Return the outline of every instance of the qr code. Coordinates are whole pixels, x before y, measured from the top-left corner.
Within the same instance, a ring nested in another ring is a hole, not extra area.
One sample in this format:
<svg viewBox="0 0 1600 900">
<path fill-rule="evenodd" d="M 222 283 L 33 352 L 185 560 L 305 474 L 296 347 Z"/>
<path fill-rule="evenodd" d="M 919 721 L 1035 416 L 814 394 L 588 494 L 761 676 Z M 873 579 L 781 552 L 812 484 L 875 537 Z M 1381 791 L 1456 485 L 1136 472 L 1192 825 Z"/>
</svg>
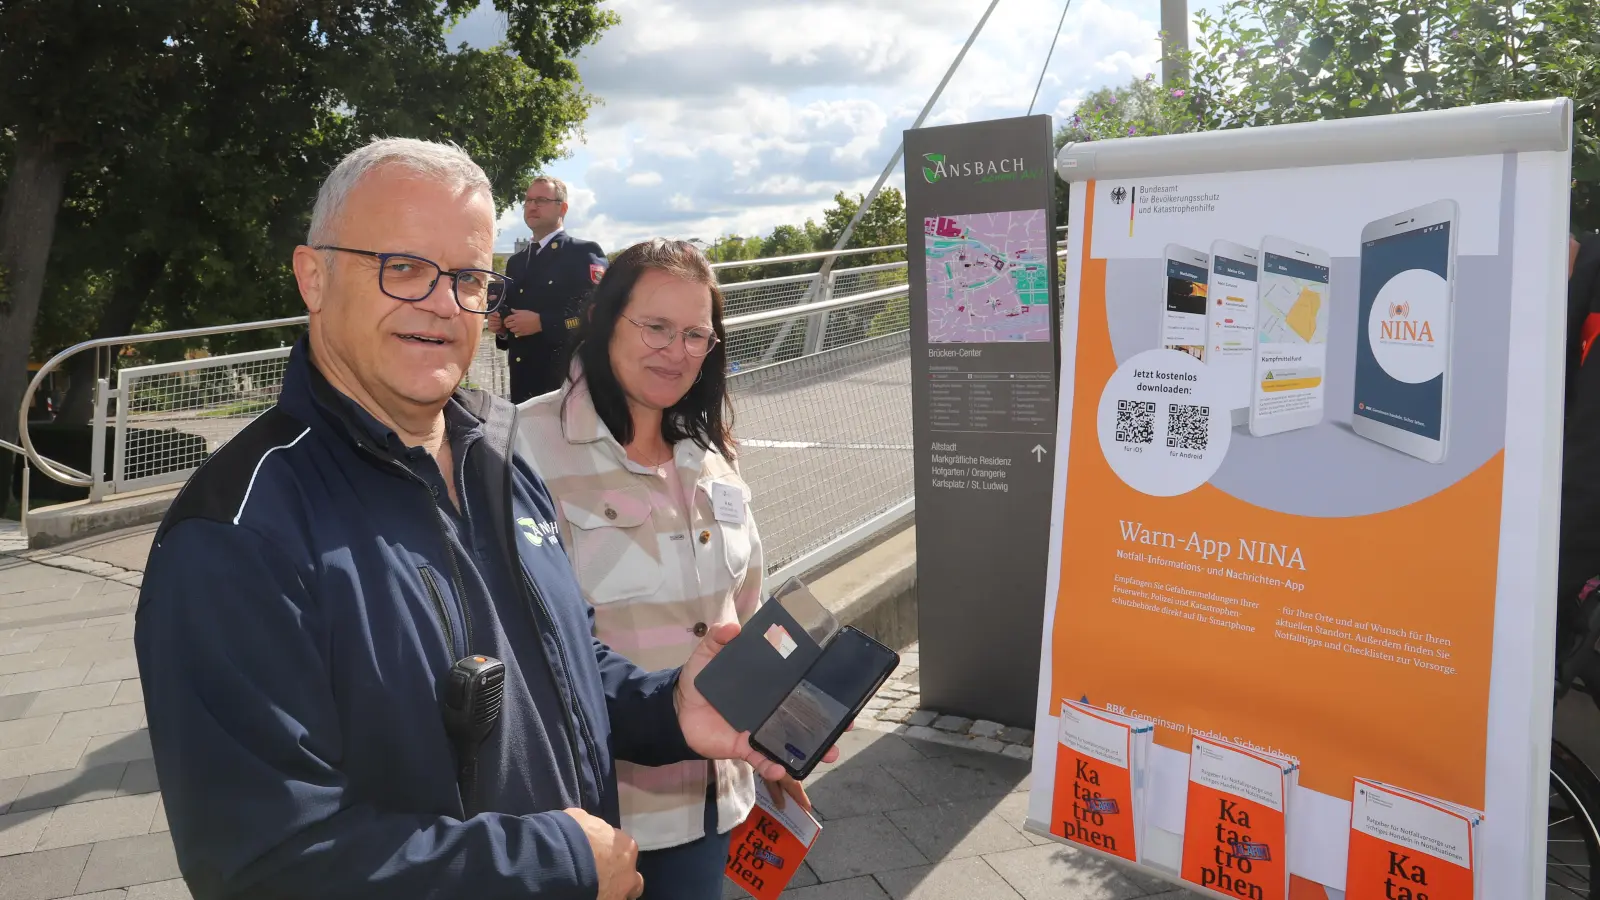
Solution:
<svg viewBox="0 0 1600 900">
<path fill-rule="evenodd" d="M 1173 404 L 1169 407 L 1167 447 L 1184 450 L 1203 451 L 1207 448 L 1210 415 L 1208 406 Z"/>
<path fill-rule="evenodd" d="M 1117 442 L 1149 444 L 1153 442 L 1153 435 L 1155 403 L 1125 400 L 1118 400 L 1115 436 Z"/>
</svg>

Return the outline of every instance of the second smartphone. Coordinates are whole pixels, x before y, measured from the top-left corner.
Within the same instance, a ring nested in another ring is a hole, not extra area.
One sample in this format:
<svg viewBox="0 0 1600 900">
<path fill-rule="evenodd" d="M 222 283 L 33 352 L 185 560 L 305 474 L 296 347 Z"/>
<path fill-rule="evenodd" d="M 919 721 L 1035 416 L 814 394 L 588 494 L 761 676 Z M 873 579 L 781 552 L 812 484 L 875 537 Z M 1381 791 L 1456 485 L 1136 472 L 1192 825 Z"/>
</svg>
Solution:
<svg viewBox="0 0 1600 900">
<path fill-rule="evenodd" d="M 1441 463 L 1447 453 L 1452 372 L 1457 240 L 1459 209 L 1454 200 L 1443 199 L 1372 221 L 1364 227 L 1361 239 L 1359 313 L 1352 429 L 1359 435 L 1429 463 Z"/>
<path fill-rule="evenodd" d="M 847 625 L 839 631 L 795 687 L 751 737 L 752 747 L 779 764 L 796 780 L 804 779 L 900 663 L 898 653 L 855 628 Z"/>
</svg>

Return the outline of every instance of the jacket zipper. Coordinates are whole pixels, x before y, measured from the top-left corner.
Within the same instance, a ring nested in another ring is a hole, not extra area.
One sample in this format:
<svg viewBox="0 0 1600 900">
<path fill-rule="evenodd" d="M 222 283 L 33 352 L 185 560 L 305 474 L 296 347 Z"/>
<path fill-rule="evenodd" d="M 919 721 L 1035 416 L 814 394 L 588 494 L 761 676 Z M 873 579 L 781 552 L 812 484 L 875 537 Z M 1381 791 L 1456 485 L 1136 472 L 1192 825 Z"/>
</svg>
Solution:
<svg viewBox="0 0 1600 900">
<path fill-rule="evenodd" d="M 581 730 L 579 738 L 583 743 L 597 787 L 602 783 L 600 764 L 594 746 L 595 742 L 586 717 L 582 714 L 582 710 L 569 700 L 569 691 L 560 689 L 560 681 L 547 653 L 542 653 L 553 684 L 558 690 L 564 711 L 570 720 L 576 722 Z M 544 625 L 550 630 L 563 671 L 571 673 L 559 632 L 542 596 L 527 574 L 519 558 L 512 560 L 519 570 L 525 588 L 531 595 L 536 614 L 542 617 Z M 579 793 L 581 803 L 581 782 L 578 776 L 578 749 L 574 745 L 572 752 L 574 787 Z M 569 676 L 566 682 L 570 690 L 571 684 Z"/>
<path fill-rule="evenodd" d="M 370 448 L 363 442 L 358 442 L 358 448 L 371 454 L 380 461 L 399 471 L 407 479 L 425 488 L 431 497 L 435 514 L 435 521 L 442 544 L 450 561 L 452 583 L 464 623 L 464 649 L 458 650 L 452 635 L 450 651 L 455 657 L 452 663 L 469 653 L 473 640 L 472 621 L 468 609 L 458 561 L 449 540 L 449 533 L 439 499 L 437 489 L 397 460 L 383 456 Z M 450 626 L 446 624 L 447 635 L 451 634 Z"/>
<path fill-rule="evenodd" d="M 415 479 L 428 489 L 433 501 L 438 529 L 449 559 L 453 584 L 462 616 L 466 633 L 465 645 L 462 656 L 471 652 L 473 628 L 458 560 L 449 539 L 449 534 L 444 512 L 440 504 L 437 488 L 427 484 L 420 478 Z"/>
<path fill-rule="evenodd" d="M 422 578 L 427 592 L 435 607 L 448 643 L 454 653 L 456 644 L 453 630 L 443 598 L 431 570 L 426 567 L 419 566 L 418 570 Z"/>
</svg>

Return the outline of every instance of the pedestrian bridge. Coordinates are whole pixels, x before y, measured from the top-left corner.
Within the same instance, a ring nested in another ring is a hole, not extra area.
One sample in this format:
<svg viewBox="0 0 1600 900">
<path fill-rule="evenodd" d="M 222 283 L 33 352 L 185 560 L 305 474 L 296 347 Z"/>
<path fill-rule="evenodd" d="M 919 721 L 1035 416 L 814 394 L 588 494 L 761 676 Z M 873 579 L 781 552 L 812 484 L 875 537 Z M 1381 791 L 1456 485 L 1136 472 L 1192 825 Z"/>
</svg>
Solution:
<svg viewBox="0 0 1600 900">
<path fill-rule="evenodd" d="M 904 244 L 714 264 L 725 295 L 734 427 L 771 578 L 800 574 L 905 521 L 914 511 L 907 268 Z M 49 375 L 78 353 L 95 354 L 94 439 L 87 473 L 53 460 L 35 444 L 25 412 L 20 418 L 25 492 L 42 477 L 89 491 L 89 506 L 144 492 L 176 489 L 206 458 L 276 400 L 294 331 L 307 321 L 302 317 L 92 340 L 61 351 L 39 370 L 22 402 L 26 412 Z M 510 387 L 504 358 L 487 333 L 465 381 L 506 396 Z M 211 357 L 202 349 L 208 336 L 251 331 L 278 336 L 279 347 Z M 827 271 L 776 276 L 770 272 L 821 266 Z M 148 357 L 193 357 L 151 364 L 134 364 Z M 134 356 L 117 351 L 131 347 L 156 352 Z M 891 262 L 863 265 L 863 260 L 888 256 Z"/>
</svg>

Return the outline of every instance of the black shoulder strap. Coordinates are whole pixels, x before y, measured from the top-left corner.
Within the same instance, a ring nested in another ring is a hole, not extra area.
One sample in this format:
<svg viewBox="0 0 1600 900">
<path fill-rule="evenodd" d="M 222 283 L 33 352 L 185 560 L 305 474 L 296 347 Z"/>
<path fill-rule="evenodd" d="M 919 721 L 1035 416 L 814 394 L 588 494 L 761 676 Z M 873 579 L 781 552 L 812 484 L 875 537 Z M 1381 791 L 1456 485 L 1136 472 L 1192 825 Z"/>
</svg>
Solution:
<svg viewBox="0 0 1600 900">
<path fill-rule="evenodd" d="M 516 559 L 515 526 L 512 505 L 512 473 L 517 407 L 509 401 L 484 390 L 462 388 L 456 392 L 456 397 L 469 412 L 483 421 L 484 438 L 480 441 L 485 458 L 481 469 L 491 504 L 491 521 L 498 521 L 499 527 L 493 529 L 508 560 L 514 563 Z"/>
<path fill-rule="evenodd" d="M 196 518 L 222 522 L 235 522 L 241 513 L 255 483 L 255 477 L 261 465 L 271 454 L 292 446 L 309 431 L 308 427 L 278 405 L 274 405 L 254 420 L 207 459 L 189 478 L 163 517 L 153 541 L 158 545 L 167 533 L 180 522 Z"/>
</svg>

